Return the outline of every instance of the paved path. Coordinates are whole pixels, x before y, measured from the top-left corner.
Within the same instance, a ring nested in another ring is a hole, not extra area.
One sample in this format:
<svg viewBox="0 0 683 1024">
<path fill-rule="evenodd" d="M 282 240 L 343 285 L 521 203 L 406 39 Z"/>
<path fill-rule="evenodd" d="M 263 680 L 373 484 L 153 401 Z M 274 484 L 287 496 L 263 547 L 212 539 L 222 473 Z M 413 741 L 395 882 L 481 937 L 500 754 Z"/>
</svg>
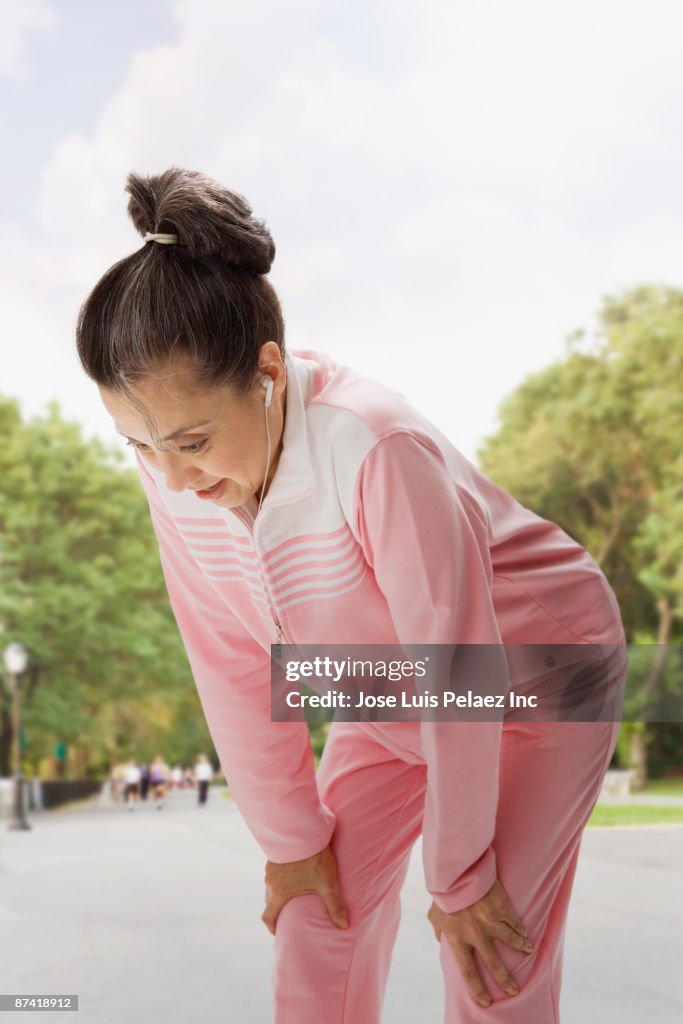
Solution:
<svg viewBox="0 0 683 1024">
<path fill-rule="evenodd" d="M 263 858 L 233 805 L 212 791 L 207 806 L 199 809 L 194 793 L 174 792 L 163 811 L 143 803 L 130 813 L 122 805 L 88 806 L 31 814 L 31 832 L 10 832 L 0 819 L 0 993 L 79 993 L 79 1024 L 177 1024 L 208 1021 L 235 1024 L 269 1024 L 271 1017 L 269 979 L 272 939 L 261 922 Z M 681 909 L 683 905 L 683 826 L 587 830 L 570 913 L 562 1004 L 563 1024 L 678 1024 L 683 1018 L 683 993 Z M 442 996 L 437 945 L 425 916 L 429 902 L 422 884 L 419 843 L 414 851 L 402 900 L 403 916 L 389 983 L 383 1024 L 442 1024 Z M 55 1014 L 28 1012 L 1 1018 L 29 1024 L 46 1024 Z"/>
</svg>

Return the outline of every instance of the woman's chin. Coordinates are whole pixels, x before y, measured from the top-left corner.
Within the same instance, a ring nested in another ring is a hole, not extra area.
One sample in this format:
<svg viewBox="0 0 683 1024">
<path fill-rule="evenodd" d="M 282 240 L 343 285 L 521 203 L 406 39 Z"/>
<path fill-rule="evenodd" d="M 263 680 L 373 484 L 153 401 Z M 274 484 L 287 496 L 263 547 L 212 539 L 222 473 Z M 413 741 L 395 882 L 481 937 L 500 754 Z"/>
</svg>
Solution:
<svg viewBox="0 0 683 1024">
<path fill-rule="evenodd" d="M 223 508 L 236 508 L 245 503 L 249 498 L 242 493 L 241 488 L 233 486 L 227 486 L 220 498 L 213 503 Z"/>
<path fill-rule="evenodd" d="M 242 502 L 232 494 L 225 493 L 221 498 L 214 501 L 213 504 L 225 508 L 233 508 L 238 507 Z"/>
</svg>

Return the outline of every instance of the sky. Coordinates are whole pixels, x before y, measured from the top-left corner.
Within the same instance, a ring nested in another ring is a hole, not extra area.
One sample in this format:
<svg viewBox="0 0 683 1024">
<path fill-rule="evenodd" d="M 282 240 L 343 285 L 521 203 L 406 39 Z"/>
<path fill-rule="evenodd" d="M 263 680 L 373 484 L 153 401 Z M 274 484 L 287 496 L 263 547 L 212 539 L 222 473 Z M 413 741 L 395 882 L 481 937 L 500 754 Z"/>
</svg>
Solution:
<svg viewBox="0 0 683 1024">
<path fill-rule="evenodd" d="M 0 393 L 17 397 L 26 416 L 44 412 L 46 401 L 57 399 L 63 416 L 132 456 L 76 358 L 74 331 L 79 305 L 109 266 L 143 244 L 126 213 L 125 178 L 130 171 L 151 175 L 173 165 L 202 171 L 245 197 L 272 233 L 278 251 L 270 276 L 282 303 L 289 349 L 319 349 L 394 388 L 434 421 L 469 459 L 496 428 L 499 403 L 529 374 L 564 356 L 567 337 L 579 330 L 594 338 L 603 299 L 645 282 L 683 286 L 683 7 L 678 0 L 574 0 L 566 5 L 539 0 L 342 0 L 123 0 L 103 5 L 84 0 L 0 0 L 0 126 L 4 156 L 0 164 Z"/>
</svg>

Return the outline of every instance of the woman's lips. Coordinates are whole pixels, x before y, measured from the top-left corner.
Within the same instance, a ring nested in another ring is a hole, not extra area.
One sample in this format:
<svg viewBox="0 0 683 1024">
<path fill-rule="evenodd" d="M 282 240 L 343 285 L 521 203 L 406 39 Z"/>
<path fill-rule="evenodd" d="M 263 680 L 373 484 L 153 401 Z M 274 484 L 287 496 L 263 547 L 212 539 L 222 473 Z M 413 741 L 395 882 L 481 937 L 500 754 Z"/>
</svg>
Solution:
<svg viewBox="0 0 683 1024">
<path fill-rule="evenodd" d="M 204 500 L 218 500 L 223 494 L 227 480 L 225 479 L 220 481 L 210 489 L 206 490 L 198 490 L 194 492 L 198 497 Z"/>
</svg>

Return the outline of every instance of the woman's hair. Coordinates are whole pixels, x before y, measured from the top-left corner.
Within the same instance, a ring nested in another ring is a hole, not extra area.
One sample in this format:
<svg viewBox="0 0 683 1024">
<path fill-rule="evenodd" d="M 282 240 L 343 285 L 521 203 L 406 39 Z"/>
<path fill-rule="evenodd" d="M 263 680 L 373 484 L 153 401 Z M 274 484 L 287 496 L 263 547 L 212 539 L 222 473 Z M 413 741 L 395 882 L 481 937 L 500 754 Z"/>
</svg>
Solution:
<svg viewBox="0 0 683 1024">
<path fill-rule="evenodd" d="M 76 331 L 77 352 L 86 374 L 97 383 L 126 395 L 133 404 L 140 407 L 132 388 L 136 382 L 159 374 L 172 356 L 190 356 L 193 373 L 192 384 L 198 388 L 229 384 L 241 395 L 252 385 L 258 369 L 258 352 L 265 341 L 275 341 L 284 357 L 284 319 L 276 292 L 266 277 L 274 260 L 275 244 L 264 222 L 253 217 L 247 200 L 199 172 L 172 167 L 160 174 L 146 177 L 130 172 L 124 190 L 129 193 L 128 212 L 139 233 L 172 233 L 178 235 L 178 244 L 163 244 L 150 240 L 135 252 L 114 264 L 100 279 L 79 310 Z M 148 423 L 152 416 L 143 408 Z"/>
</svg>

